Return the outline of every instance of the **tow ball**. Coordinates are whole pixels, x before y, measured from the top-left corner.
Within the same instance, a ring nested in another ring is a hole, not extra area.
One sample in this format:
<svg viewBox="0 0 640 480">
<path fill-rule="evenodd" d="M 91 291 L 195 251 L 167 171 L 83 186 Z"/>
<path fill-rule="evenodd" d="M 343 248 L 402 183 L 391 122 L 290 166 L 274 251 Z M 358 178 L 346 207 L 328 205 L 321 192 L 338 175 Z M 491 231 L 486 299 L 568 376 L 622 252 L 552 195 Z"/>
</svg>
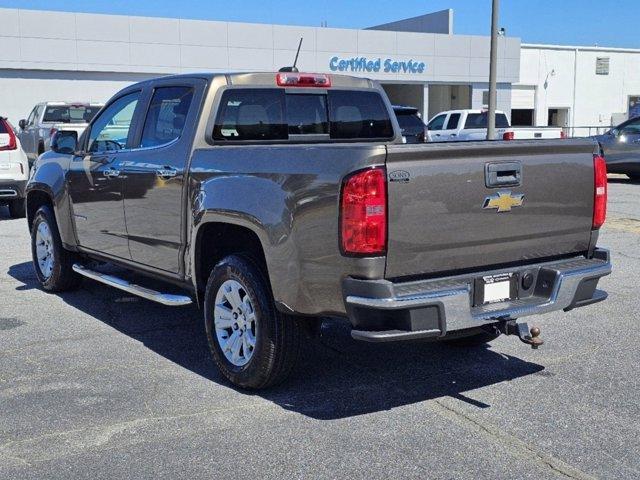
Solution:
<svg viewBox="0 0 640 480">
<path fill-rule="evenodd" d="M 545 342 L 539 337 L 541 331 L 539 327 L 532 327 L 530 330 L 527 323 L 517 323 L 513 321 L 502 323 L 499 328 L 502 333 L 506 335 L 517 335 L 522 342 L 528 344 L 535 350 Z"/>
</svg>

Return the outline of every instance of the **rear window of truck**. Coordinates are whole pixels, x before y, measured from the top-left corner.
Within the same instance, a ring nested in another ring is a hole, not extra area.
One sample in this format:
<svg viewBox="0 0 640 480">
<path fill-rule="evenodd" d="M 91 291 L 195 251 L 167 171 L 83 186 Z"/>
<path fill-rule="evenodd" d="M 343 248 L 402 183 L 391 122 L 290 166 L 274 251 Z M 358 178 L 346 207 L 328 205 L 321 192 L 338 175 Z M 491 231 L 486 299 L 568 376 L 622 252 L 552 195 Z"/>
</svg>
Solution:
<svg viewBox="0 0 640 480">
<path fill-rule="evenodd" d="M 468 114 L 465 124 L 465 129 L 471 129 L 488 128 L 488 113 L 483 112 L 481 113 L 472 113 Z M 496 128 L 509 128 L 509 123 L 507 118 L 505 114 L 501 113 L 496 113 L 495 120 Z"/>
<path fill-rule="evenodd" d="M 43 123 L 89 123 L 101 108 L 97 106 L 88 106 L 78 105 L 76 106 L 47 106 L 45 112 L 44 111 Z"/>
<path fill-rule="evenodd" d="M 393 137 L 393 128 L 386 106 L 379 93 L 367 91 L 335 90 L 310 93 L 306 92 L 287 92 L 283 89 L 231 88 L 223 92 L 214 127 L 213 136 L 214 140 L 223 142 L 309 140 L 360 140 L 387 139 Z"/>
</svg>

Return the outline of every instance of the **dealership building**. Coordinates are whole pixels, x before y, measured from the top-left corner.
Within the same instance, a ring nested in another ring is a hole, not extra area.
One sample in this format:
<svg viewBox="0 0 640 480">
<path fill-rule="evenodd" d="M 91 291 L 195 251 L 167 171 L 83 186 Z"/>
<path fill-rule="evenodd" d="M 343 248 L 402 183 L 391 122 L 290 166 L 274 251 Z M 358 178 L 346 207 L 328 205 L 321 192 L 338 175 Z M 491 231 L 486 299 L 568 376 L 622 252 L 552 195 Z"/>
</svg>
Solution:
<svg viewBox="0 0 640 480">
<path fill-rule="evenodd" d="M 297 64 L 301 71 L 337 73 L 369 77 L 380 80 L 393 103 L 416 106 L 427 119 L 444 109 L 481 108 L 487 104 L 490 40 L 488 36 L 456 35 L 453 31 L 453 10 L 446 10 L 363 29 L 346 29 L 75 13 L 0 8 L 0 45 L 0 115 L 7 116 L 14 124 L 26 117 L 35 104 L 44 101 L 103 102 L 124 86 L 154 76 L 186 72 L 273 71 L 292 64 L 300 38 L 304 38 Z M 640 111 L 640 50 L 612 48 L 522 44 L 519 38 L 499 36 L 497 105 L 518 125 L 597 126 L 606 127 Z"/>
</svg>

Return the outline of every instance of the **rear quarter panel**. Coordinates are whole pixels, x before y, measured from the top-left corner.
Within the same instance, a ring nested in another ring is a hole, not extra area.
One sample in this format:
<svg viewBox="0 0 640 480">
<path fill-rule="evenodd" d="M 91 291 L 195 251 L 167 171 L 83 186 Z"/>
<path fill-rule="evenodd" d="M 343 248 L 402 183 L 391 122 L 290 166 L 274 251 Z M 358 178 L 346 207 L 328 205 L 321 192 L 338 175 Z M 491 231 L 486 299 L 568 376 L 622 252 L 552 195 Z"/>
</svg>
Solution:
<svg viewBox="0 0 640 480">
<path fill-rule="evenodd" d="M 195 150 L 190 169 L 190 197 L 193 207 L 191 218 L 192 246 L 200 228 L 210 222 L 223 222 L 244 226 L 255 232 L 262 243 L 275 300 L 297 313 L 314 315 L 323 314 L 345 314 L 340 280 L 347 275 L 365 278 L 381 278 L 384 274 L 384 257 L 354 258 L 342 256 L 339 246 L 339 199 L 342 179 L 351 172 L 374 165 L 384 165 L 386 150 L 383 145 L 367 144 L 291 145 L 261 145 L 217 146 Z M 196 259 L 192 252 L 191 271 L 196 271 Z"/>
</svg>

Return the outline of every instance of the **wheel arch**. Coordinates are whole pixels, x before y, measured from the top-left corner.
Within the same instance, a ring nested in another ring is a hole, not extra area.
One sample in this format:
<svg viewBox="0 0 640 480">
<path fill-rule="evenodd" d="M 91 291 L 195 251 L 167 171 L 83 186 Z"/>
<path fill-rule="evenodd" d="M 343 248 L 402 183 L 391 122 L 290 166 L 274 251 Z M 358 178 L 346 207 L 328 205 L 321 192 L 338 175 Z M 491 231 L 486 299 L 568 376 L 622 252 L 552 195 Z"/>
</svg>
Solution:
<svg viewBox="0 0 640 480">
<path fill-rule="evenodd" d="M 220 260 L 226 256 L 233 254 L 243 254 L 251 258 L 263 271 L 271 289 L 271 281 L 268 268 L 263 241 L 255 230 L 247 226 L 221 219 L 216 219 L 202 224 L 198 227 L 193 244 L 191 259 L 194 285 L 198 294 L 198 298 L 203 298 L 202 294 L 205 290 L 209 274 Z"/>
<path fill-rule="evenodd" d="M 30 189 L 26 195 L 26 202 L 27 218 L 29 230 L 31 230 L 35 216 L 39 208 L 46 205 L 50 207 L 57 221 L 57 217 L 51 192 L 43 188 L 39 188 L 37 189 Z"/>
</svg>

